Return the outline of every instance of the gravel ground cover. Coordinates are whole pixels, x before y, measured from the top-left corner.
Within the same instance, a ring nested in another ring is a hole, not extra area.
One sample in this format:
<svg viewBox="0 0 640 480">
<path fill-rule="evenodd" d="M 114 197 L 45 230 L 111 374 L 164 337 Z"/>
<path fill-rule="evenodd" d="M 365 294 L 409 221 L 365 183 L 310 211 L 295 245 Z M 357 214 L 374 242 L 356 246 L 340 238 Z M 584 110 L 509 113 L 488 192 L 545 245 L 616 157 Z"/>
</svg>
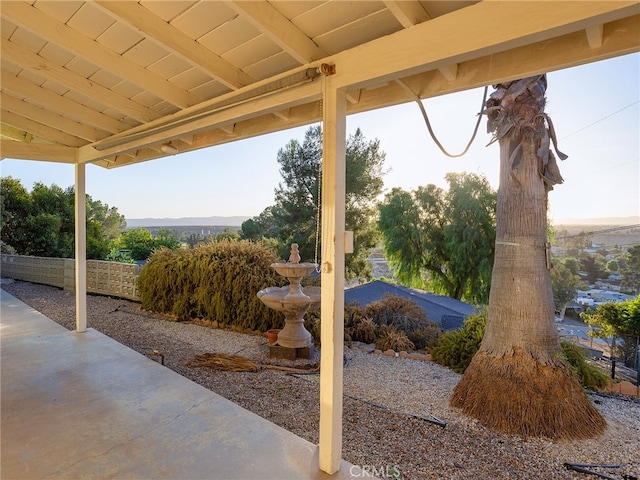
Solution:
<svg viewBox="0 0 640 480">
<path fill-rule="evenodd" d="M 586 441 L 555 442 L 545 439 L 530 439 L 494 432 L 449 406 L 449 396 L 461 376 L 433 362 L 370 354 L 346 348 L 344 377 L 343 458 L 357 466 L 354 478 L 365 478 L 364 470 L 389 473 L 403 479 L 585 479 L 597 477 L 568 470 L 565 463 L 622 465 L 616 469 L 591 468 L 617 479 L 640 477 L 640 401 L 629 397 L 588 393 L 609 424 L 604 436 Z M 267 338 L 187 323 L 172 322 L 163 316 L 142 311 L 137 303 L 121 299 L 98 296 L 88 296 L 88 326 L 143 354 L 149 355 L 155 350 L 163 354 L 167 367 L 313 443 L 318 443 L 319 401 L 319 376 L 311 374 L 300 375 L 278 370 L 260 369 L 256 372 L 223 372 L 204 367 L 194 368 L 186 364 L 196 355 L 209 352 L 240 355 L 262 364 L 269 364 Z M 74 294 L 52 287 L 20 281 L 1 285 L 3 289 L 70 330 L 75 327 L 75 301 Z M 447 423 L 444 428 L 427 420 L 434 417 Z M 298 361 L 282 364 L 303 366 Z"/>
</svg>

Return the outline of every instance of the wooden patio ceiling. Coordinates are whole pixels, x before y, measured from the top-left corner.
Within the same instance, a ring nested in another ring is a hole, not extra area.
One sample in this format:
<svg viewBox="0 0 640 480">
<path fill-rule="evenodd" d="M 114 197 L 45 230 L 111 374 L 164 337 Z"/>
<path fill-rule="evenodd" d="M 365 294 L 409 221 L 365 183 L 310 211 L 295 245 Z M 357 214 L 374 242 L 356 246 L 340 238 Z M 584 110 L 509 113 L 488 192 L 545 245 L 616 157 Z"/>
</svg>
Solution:
<svg viewBox="0 0 640 480">
<path fill-rule="evenodd" d="M 0 153 L 2 157 L 72 163 L 93 163 L 112 168 L 321 121 L 322 117 L 322 90 L 318 75 L 323 67 L 334 70 L 336 84 L 347 92 L 349 114 L 414 100 L 397 81 L 402 79 L 421 99 L 640 51 L 640 4 L 636 1 L 393 1 L 216 1 L 210 0 L 152 1 L 1 1 Z"/>
</svg>

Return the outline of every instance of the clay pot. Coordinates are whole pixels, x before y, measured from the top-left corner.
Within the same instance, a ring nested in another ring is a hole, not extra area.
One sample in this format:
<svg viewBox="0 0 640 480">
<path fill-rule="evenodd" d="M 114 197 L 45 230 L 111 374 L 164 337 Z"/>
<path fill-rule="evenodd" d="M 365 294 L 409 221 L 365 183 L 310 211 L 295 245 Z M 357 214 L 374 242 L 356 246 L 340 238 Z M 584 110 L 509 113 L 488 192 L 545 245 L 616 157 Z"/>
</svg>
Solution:
<svg viewBox="0 0 640 480">
<path fill-rule="evenodd" d="M 270 329 L 264 334 L 266 335 L 268 339 L 269 345 L 272 345 L 277 341 L 278 335 L 281 331 L 281 329 Z"/>
</svg>

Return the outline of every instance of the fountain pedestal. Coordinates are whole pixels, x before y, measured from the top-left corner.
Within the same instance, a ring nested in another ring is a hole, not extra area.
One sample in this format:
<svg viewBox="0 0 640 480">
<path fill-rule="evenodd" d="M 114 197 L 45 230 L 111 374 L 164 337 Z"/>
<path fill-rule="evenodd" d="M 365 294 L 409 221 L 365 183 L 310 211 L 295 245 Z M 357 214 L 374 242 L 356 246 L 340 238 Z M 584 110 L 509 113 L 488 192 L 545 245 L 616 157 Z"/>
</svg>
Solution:
<svg viewBox="0 0 640 480">
<path fill-rule="evenodd" d="M 292 244 L 291 255 L 288 263 L 275 263 L 271 265 L 277 272 L 289 280 L 290 285 L 283 287 L 267 287 L 256 294 L 266 306 L 281 312 L 285 315 L 285 326 L 279 334 L 276 343 L 270 347 L 270 356 L 289 359 L 302 358 L 309 358 L 313 344 L 311 335 L 304 326 L 304 316 L 307 311 L 319 308 L 320 304 L 320 287 L 301 287 L 301 280 L 315 269 L 316 265 L 312 263 L 299 263 L 298 244 Z M 294 351 L 285 351 L 281 349 L 289 349 Z"/>
</svg>

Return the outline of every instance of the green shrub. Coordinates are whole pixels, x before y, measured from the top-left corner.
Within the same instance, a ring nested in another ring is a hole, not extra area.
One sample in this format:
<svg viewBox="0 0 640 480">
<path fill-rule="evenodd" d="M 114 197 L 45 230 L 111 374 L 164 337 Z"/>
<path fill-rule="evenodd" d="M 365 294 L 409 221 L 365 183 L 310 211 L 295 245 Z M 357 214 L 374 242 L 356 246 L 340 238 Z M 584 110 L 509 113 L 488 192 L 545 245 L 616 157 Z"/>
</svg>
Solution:
<svg viewBox="0 0 640 480">
<path fill-rule="evenodd" d="M 358 341 L 363 342 L 368 344 L 375 343 L 378 336 L 378 329 L 376 324 L 369 317 L 364 317 L 355 322 L 352 329 L 351 333 L 351 337 L 353 341 Z"/>
<path fill-rule="evenodd" d="M 432 322 L 428 322 L 425 326 L 417 328 L 407 334 L 408 338 L 414 345 L 416 350 L 421 351 L 429 351 L 437 344 L 440 333 L 440 327 L 436 324 Z"/>
<path fill-rule="evenodd" d="M 373 302 L 364 307 L 359 306 L 356 302 L 345 305 L 345 342 L 357 341 L 378 344 L 379 339 L 384 346 L 393 344 L 394 340 L 384 333 L 392 331 L 397 334 L 402 333 L 403 338 L 401 350 L 424 350 L 435 342 L 440 332 L 439 326 L 429 320 L 424 310 L 413 300 L 394 295 L 386 294 L 381 300 Z M 390 346 L 385 348 L 397 349 Z"/>
<path fill-rule="evenodd" d="M 269 286 L 283 286 L 288 282 L 269 266 L 279 260 L 274 252 L 262 244 L 245 241 L 224 241 L 212 243 L 200 244 L 193 248 L 173 251 L 163 248 L 155 251 L 142 269 L 138 281 L 138 290 L 143 309 L 172 314 L 179 320 L 194 318 L 203 318 L 216 321 L 223 326 L 234 326 L 241 329 L 265 331 L 272 328 L 282 328 L 284 321 L 283 314 L 267 307 L 257 298 L 257 292 Z"/>
<path fill-rule="evenodd" d="M 432 349 L 431 353 L 433 360 L 442 365 L 446 366 L 459 373 L 463 373 L 467 368 L 478 349 L 483 338 L 486 324 L 487 314 L 486 310 L 480 313 L 468 316 L 464 321 L 462 328 L 446 332 L 439 337 L 438 344 Z"/>
<path fill-rule="evenodd" d="M 584 388 L 592 390 L 601 390 L 606 388 L 608 376 L 601 370 L 587 361 L 585 355 L 585 349 L 578 345 L 567 341 L 561 340 L 562 356 L 575 372 Z"/>
<path fill-rule="evenodd" d="M 392 327 L 384 326 L 380 328 L 381 333 L 376 341 L 376 347 L 379 349 L 384 351 L 389 349 L 397 351 L 410 351 L 415 349 L 415 345 L 411 342 L 404 331 L 399 331 Z"/>
<path fill-rule="evenodd" d="M 381 300 L 372 302 L 363 309 L 363 315 L 372 319 L 378 325 L 386 325 L 394 327 L 398 330 L 406 333 L 422 326 L 429 321 L 425 311 L 417 303 L 410 299 L 395 295 L 385 294 Z"/>
<path fill-rule="evenodd" d="M 459 373 L 464 373 L 480 346 L 486 327 L 487 314 L 486 310 L 478 314 L 472 315 L 466 318 L 462 328 L 442 334 L 439 339 L 437 346 L 432 349 L 432 356 L 433 360 Z M 583 387 L 592 390 L 601 390 L 607 385 L 607 375 L 598 368 L 586 361 L 584 349 L 578 345 L 561 340 L 561 356 L 576 373 Z"/>
</svg>

